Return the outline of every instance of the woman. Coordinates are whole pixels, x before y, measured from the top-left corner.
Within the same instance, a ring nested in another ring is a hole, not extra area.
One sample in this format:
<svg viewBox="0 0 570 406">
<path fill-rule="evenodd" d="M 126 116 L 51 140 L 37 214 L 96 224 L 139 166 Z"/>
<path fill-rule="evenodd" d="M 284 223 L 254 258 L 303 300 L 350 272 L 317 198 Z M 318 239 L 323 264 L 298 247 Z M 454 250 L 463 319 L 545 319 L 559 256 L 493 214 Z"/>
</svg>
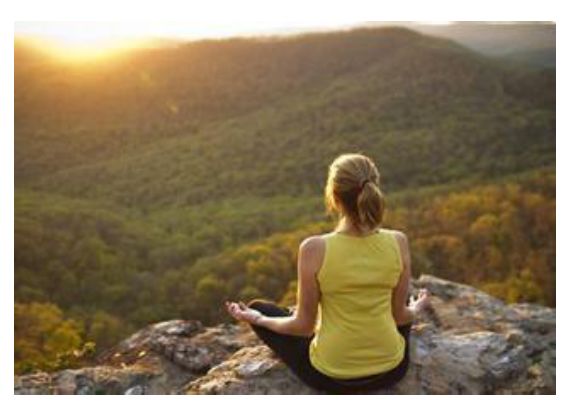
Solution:
<svg viewBox="0 0 570 406">
<path fill-rule="evenodd" d="M 428 304 L 427 291 L 420 291 L 418 299 L 407 302 L 411 273 L 410 253 L 406 236 L 402 232 L 381 228 L 385 202 L 380 187 L 380 175 L 372 159 L 360 154 L 343 154 L 330 165 L 325 192 L 326 209 L 340 218 L 334 232 L 310 237 L 301 242 L 298 258 L 298 304 L 294 312 L 265 300 L 253 300 L 249 304 L 226 302 L 227 310 L 235 319 L 248 322 L 262 341 L 269 346 L 302 381 L 315 389 L 331 393 L 357 393 L 391 386 L 404 377 L 409 363 L 409 334 L 414 315 Z"/>
</svg>

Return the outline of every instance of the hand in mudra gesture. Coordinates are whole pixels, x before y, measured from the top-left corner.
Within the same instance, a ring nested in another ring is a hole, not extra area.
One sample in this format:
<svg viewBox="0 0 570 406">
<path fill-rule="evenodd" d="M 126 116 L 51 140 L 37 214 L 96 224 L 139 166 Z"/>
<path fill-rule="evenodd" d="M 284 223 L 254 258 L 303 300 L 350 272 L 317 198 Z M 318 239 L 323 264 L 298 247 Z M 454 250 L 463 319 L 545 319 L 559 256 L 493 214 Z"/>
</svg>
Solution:
<svg viewBox="0 0 570 406">
<path fill-rule="evenodd" d="M 248 307 L 242 302 L 232 302 L 226 301 L 225 303 L 228 313 L 235 319 L 239 321 L 245 321 L 249 323 L 254 324 L 261 318 L 262 314 L 258 311 L 254 309 Z"/>
<path fill-rule="evenodd" d="M 416 313 L 421 311 L 427 307 L 431 304 L 429 292 L 425 289 L 420 289 L 417 297 L 411 297 L 408 306 Z"/>
</svg>

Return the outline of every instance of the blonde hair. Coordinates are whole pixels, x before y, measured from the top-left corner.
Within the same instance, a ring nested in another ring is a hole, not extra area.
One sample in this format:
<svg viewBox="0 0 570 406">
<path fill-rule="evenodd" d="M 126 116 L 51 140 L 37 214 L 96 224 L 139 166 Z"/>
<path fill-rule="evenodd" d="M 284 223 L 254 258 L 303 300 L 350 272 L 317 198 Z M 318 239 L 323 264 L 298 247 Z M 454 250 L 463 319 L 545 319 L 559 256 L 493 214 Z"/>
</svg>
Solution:
<svg viewBox="0 0 570 406">
<path fill-rule="evenodd" d="M 366 156 L 356 153 L 339 155 L 329 167 L 328 176 L 325 191 L 325 205 L 329 214 L 347 217 L 355 227 L 361 231 L 366 228 L 370 230 L 375 229 L 382 224 L 385 202 L 383 194 L 380 188 L 380 174 L 374 162 Z"/>
</svg>

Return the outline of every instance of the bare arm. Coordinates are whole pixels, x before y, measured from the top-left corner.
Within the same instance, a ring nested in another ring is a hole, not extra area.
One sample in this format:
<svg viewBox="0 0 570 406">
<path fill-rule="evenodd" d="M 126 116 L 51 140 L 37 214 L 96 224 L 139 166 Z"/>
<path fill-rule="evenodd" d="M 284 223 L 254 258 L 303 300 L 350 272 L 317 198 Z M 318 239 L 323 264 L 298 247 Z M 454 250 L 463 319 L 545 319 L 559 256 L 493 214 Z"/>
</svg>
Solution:
<svg viewBox="0 0 570 406">
<path fill-rule="evenodd" d="M 321 266 L 324 255 L 324 240 L 320 237 L 310 237 L 302 242 L 299 250 L 298 261 L 298 276 L 297 307 L 295 312 L 292 316 L 286 317 L 270 317 L 262 315 L 255 323 L 279 333 L 284 334 L 303 336 L 310 336 L 313 334 L 316 321 L 320 293 L 316 277 L 317 273 Z"/>
<path fill-rule="evenodd" d="M 234 318 L 267 328 L 276 332 L 283 334 L 302 336 L 311 336 L 314 331 L 320 297 L 320 292 L 316 278 L 324 257 L 325 241 L 320 237 L 316 236 L 305 239 L 300 246 L 298 258 L 298 275 L 297 308 L 293 316 L 281 317 L 269 317 L 254 309 L 249 308 L 243 303 L 226 302 L 227 310 Z"/>
<path fill-rule="evenodd" d="M 392 292 L 392 311 L 393 317 L 397 325 L 401 325 L 410 323 L 413 321 L 415 314 L 415 307 L 407 306 L 406 301 L 408 296 L 411 277 L 411 260 L 407 236 L 403 233 L 398 231 L 396 233 L 396 238 L 399 244 L 402 268 L 399 280 Z"/>
</svg>

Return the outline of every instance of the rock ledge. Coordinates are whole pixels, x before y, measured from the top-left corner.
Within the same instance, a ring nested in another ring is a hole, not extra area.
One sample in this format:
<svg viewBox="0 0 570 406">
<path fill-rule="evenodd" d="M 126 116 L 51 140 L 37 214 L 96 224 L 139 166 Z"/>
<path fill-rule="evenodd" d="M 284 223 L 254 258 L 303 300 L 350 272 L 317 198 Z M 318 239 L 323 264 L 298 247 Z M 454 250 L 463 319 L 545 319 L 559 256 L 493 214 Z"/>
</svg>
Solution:
<svg viewBox="0 0 570 406">
<path fill-rule="evenodd" d="M 424 275 L 413 283 L 415 289 L 425 287 L 433 294 L 432 307 L 415 323 L 411 335 L 411 364 L 407 376 L 392 389 L 374 392 L 378 394 L 554 394 L 556 390 L 556 315 L 554 309 L 528 304 L 509 305 L 469 286 Z M 39 373 L 15 377 L 15 394 L 319 394 L 300 382 L 280 360 L 275 357 L 271 350 L 261 343 L 246 325 L 223 324 L 206 328 L 198 321 L 173 320 L 151 325 L 125 340 L 102 356 L 98 366 L 52 373 Z"/>
</svg>

